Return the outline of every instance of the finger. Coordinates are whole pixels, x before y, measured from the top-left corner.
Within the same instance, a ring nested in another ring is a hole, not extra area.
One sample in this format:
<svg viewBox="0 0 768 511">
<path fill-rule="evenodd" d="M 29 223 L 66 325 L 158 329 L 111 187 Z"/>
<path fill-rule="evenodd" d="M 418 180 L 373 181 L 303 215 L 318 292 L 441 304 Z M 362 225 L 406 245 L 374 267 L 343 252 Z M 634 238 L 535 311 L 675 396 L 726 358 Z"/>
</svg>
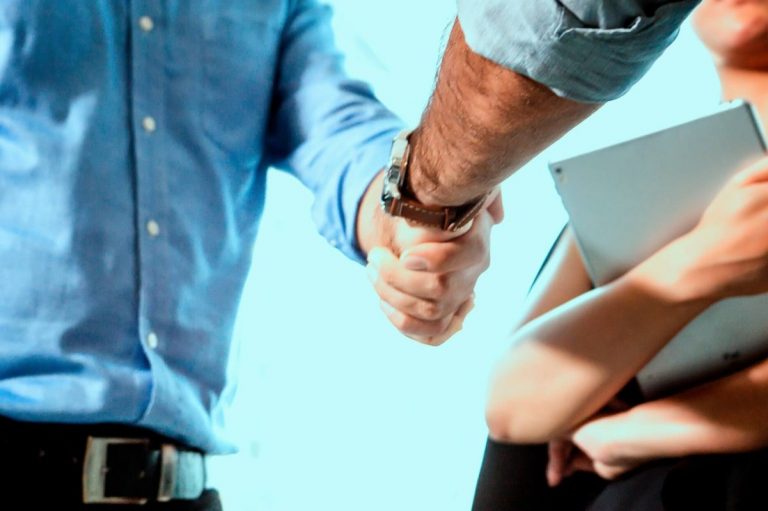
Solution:
<svg viewBox="0 0 768 511">
<path fill-rule="evenodd" d="M 602 479 L 612 480 L 617 478 L 629 471 L 632 467 L 624 465 L 610 465 L 597 461 L 594 464 L 594 472 L 598 474 Z"/>
<path fill-rule="evenodd" d="M 595 472 L 594 462 L 591 458 L 581 451 L 576 451 L 573 456 L 569 459 L 566 467 L 564 470 L 564 476 L 569 476 L 578 471 L 589 472 Z"/>
<path fill-rule="evenodd" d="M 380 307 L 392 324 L 402 333 L 416 340 L 425 344 L 431 344 L 429 339 L 440 334 L 446 330 L 451 320 L 451 316 L 447 316 L 436 321 L 425 321 L 406 314 L 396 309 L 383 300 L 380 300 Z"/>
<path fill-rule="evenodd" d="M 388 284 L 380 275 L 373 265 L 368 265 L 367 272 L 369 279 L 380 298 L 394 308 L 407 315 L 412 316 L 417 319 L 429 321 L 436 321 L 448 315 L 453 315 L 458 306 L 447 300 L 436 300 L 420 298 L 403 292 Z"/>
<path fill-rule="evenodd" d="M 409 248 L 422 243 L 431 242 L 441 242 L 451 240 L 459 237 L 471 229 L 471 222 L 457 231 L 447 231 L 433 227 L 423 226 L 412 221 L 402 219 L 395 224 L 393 235 L 393 240 L 394 244 L 401 252 Z"/>
<path fill-rule="evenodd" d="M 459 304 L 468 298 L 472 291 L 475 283 L 481 272 L 482 268 L 468 269 L 464 272 L 440 273 L 410 270 L 388 250 L 378 247 L 371 250 L 368 257 L 369 263 L 377 273 L 379 279 L 393 288 L 403 293 L 419 298 L 430 300 L 448 301 L 457 308 Z"/>
<path fill-rule="evenodd" d="M 471 230 L 461 237 L 445 242 L 430 242 L 419 244 L 404 251 L 401 255 L 401 260 L 407 268 L 418 271 L 427 271 L 439 273 L 445 273 L 463 270 L 470 267 L 479 266 L 487 267 L 489 263 L 489 256 L 490 248 L 489 244 L 491 221 L 490 214 L 482 213 L 476 220 Z"/>
<path fill-rule="evenodd" d="M 572 450 L 573 446 L 569 441 L 557 440 L 548 443 L 548 462 L 546 470 L 546 475 L 549 486 L 553 487 L 558 485 L 562 480 L 567 460 Z"/>
<path fill-rule="evenodd" d="M 474 307 L 474 294 L 468 300 L 464 302 L 452 317 L 446 329 L 443 333 L 426 338 L 423 339 L 422 342 L 433 346 L 438 346 L 442 344 L 462 329 L 465 318 Z"/>
</svg>

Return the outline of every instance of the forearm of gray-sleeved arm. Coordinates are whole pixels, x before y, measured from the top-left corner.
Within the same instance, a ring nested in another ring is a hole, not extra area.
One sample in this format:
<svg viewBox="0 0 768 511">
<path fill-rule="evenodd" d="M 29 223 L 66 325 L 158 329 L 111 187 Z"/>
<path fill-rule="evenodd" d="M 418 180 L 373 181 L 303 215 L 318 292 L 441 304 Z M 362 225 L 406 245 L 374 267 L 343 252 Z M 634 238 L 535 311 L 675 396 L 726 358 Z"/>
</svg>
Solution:
<svg viewBox="0 0 768 511">
<path fill-rule="evenodd" d="M 638 81 L 675 38 L 683 21 L 700 0 L 614 0 L 610 2 L 591 0 L 458 0 L 458 15 L 467 43 L 472 50 L 487 58 L 545 85 L 560 96 L 583 102 L 604 102 L 619 97 Z"/>
</svg>

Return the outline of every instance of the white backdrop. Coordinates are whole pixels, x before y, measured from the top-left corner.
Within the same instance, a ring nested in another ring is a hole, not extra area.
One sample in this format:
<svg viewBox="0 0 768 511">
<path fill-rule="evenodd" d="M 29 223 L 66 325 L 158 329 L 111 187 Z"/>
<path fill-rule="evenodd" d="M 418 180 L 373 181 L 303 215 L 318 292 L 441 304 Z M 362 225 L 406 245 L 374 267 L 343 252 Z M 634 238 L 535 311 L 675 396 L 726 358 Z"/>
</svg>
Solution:
<svg viewBox="0 0 768 511">
<path fill-rule="evenodd" d="M 298 511 L 302 510 L 367 511 L 465 511 L 469 508 L 486 434 L 483 419 L 483 403 L 488 371 L 505 344 L 504 337 L 514 319 L 535 270 L 566 218 L 546 172 L 546 161 L 611 143 L 677 122 L 712 108 L 718 102 L 718 87 L 706 56 L 687 27 L 678 42 L 630 95 L 608 106 L 504 184 L 507 220 L 494 231 L 491 268 L 478 283 L 476 307 L 460 334 L 440 349 L 421 346 L 398 335 L 382 316 L 363 269 L 345 259 L 318 236 L 309 218 L 311 196 L 286 175 L 272 173 L 267 205 L 236 332 L 241 378 L 235 407 L 229 415 L 231 432 L 241 447 L 240 454 L 213 460 L 211 481 L 222 491 L 227 511 Z M 383 101 L 411 124 L 416 124 L 432 87 L 442 37 L 455 12 L 453 0 L 385 1 L 335 0 L 338 41 L 348 53 L 349 71 L 370 81 Z M 307 215 L 296 215 L 296 204 L 306 205 Z"/>
</svg>

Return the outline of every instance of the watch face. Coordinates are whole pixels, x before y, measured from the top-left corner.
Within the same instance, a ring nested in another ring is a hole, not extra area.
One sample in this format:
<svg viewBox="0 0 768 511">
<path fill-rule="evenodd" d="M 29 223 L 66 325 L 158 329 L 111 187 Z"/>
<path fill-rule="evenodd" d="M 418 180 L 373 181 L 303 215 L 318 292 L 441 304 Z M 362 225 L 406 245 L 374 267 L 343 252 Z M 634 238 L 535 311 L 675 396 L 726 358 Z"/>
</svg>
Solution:
<svg viewBox="0 0 768 511">
<path fill-rule="evenodd" d="M 382 201 L 396 199 L 400 199 L 401 197 L 399 186 L 399 181 L 400 173 L 398 168 L 394 166 L 390 166 L 387 170 L 384 177 L 382 193 Z"/>
</svg>

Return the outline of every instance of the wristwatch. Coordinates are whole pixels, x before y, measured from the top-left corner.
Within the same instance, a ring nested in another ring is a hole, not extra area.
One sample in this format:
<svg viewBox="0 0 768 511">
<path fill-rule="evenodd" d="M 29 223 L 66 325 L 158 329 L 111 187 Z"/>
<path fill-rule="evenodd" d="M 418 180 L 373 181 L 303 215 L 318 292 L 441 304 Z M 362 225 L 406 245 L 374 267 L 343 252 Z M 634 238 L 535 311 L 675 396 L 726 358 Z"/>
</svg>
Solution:
<svg viewBox="0 0 768 511">
<path fill-rule="evenodd" d="M 391 151 L 389 164 L 385 172 L 381 198 L 382 209 L 389 215 L 401 217 L 418 224 L 447 231 L 455 231 L 460 229 L 472 220 L 481 210 L 488 195 L 487 193 L 465 205 L 444 207 L 436 206 L 428 206 L 420 203 L 407 188 L 407 177 L 410 150 L 409 139 L 411 130 L 403 130 L 394 138 Z"/>
</svg>

